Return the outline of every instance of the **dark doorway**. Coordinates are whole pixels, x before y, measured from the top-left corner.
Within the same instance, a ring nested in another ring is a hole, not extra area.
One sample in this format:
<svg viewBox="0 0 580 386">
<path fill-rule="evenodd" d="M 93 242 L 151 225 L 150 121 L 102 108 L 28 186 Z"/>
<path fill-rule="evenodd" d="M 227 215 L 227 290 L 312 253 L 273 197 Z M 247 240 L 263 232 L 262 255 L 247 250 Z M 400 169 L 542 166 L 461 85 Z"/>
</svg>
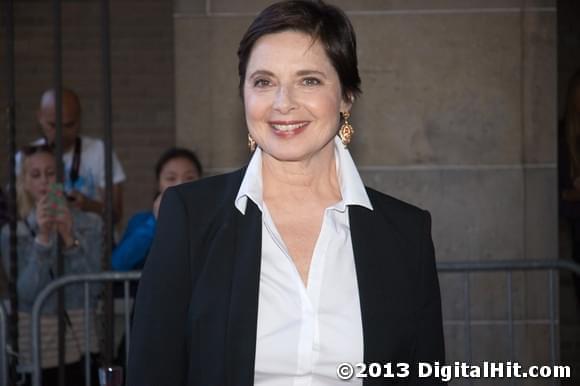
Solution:
<svg viewBox="0 0 580 386">
<path fill-rule="evenodd" d="M 576 0 L 560 0 L 557 2 L 558 54 L 558 105 L 560 121 L 560 139 L 565 131 L 564 117 L 566 108 L 569 84 L 574 76 L 580 69 L 580 2 Z M 575 288 L 575 284 L 571 275 L 565 274 L 560 277 L 560 314 L 561 360 L 562 364 L 570 365 L 572 369 L 580 369 L 580 297 Z M 571 220 L 564 215 L 565 211 L 560 210 L 560 257 L 566 259 L 572 259 L 574 244 L 580 245 L 580 233 L 573 224 L 577 222 L 580 226 L 580 220 Z M 579 384 L 580 379 L 577 371 L 572 371 L 572 376 L 576 372 L 575 379 L 562 384 Z M 561 154 L 566 147 L 559 146 L 560 171 L 565 161 Z M 563 186 L 562 180 L 565 176 L 560 176 L 560 186 Z"/>
</svg>

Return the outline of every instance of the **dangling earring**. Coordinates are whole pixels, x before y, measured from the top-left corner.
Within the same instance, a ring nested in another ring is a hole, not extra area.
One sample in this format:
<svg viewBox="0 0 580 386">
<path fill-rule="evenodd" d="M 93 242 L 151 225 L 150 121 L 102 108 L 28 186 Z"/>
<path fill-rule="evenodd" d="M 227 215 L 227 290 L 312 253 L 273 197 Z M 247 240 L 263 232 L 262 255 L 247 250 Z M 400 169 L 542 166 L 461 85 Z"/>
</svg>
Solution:
<svg viewBox="0 0 580 386">
<path fill-rule="evenodd" d="M 342 117 L 344 121 L 340 128 L 340 129 L 338 134 L 345 148 L 346 148 L 351 141 L 354 133 L 354 129 L 353 128 L 348 121 L 350 115 L 351 114 L 347 111 L 341 113 Z"/>
<path fill-rule="evenodd" d="M 256 143 L 254 139 L 253 139 L 249 133 L 248 134 L 248 147 L 250 151 L 250 152 L 254 152 L 256 148 Z"/>
</svg>

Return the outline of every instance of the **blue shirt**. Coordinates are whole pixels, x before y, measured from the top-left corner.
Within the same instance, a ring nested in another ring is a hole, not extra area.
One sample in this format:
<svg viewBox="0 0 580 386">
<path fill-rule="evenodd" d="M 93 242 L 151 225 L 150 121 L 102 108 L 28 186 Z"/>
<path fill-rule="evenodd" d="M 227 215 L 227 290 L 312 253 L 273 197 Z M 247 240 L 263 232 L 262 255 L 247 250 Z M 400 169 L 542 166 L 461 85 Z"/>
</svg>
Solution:
<svg viewBox="0 0 580 386">
<path fill-rule="evenodd" d="M 154 238 L 156 226 L 156 220 L 152 212 L 141 212 L 134 215 L 130 220 L 121 241 L 112 253 L 112 269 L 118 271 L 125 271 L 142 269 Z"/>
</svg>

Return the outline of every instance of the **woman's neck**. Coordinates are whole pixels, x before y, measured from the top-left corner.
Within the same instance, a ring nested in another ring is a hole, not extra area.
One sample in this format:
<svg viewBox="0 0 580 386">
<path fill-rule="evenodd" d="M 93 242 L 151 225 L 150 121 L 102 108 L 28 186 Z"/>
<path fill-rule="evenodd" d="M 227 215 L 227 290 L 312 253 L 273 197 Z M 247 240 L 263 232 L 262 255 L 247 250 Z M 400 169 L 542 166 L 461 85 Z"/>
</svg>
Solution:
<svg viewBox="0 0 580 386">
<path fill-rule="evenodd" d="M 332 143 L 313 157 L 299 161 L 280 161 L 263 152 L 262 162 L 263 196 L 265 201 L 277 200 L 294 201 L 300 201 L 306 199 L 318 199 L 326 201 L 338 201 L 341 197 L 337 174 L 334 150 L 334 144 Z"/>
</svg>

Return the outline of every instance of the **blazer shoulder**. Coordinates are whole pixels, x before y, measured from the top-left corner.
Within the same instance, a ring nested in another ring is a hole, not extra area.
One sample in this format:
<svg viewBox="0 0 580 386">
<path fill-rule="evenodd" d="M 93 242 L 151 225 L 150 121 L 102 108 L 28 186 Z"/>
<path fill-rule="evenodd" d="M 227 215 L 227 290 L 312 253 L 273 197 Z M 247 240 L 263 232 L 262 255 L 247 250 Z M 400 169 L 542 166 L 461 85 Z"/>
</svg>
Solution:
<svg viewBox="0 0 580 386">
<path fill-rule="evenodd" d="M 170 188 L 175 190 L 184 201 L 186 206 L 196 205 L 209 206 L 213 204 L 219 204 L 227 202 L 231 199 L 232 204 L 238 191 L 245 171 L 245 167 L 232 172 L 214 176 L 206 177 L 196 181 L 186 183 Z"/>
<path fill-rule="evenodd" d="M 423 229 L 426 226 L 430 232 L 431 221 L 431 217 L 428 211 L 406 202 L 366 186 L 367 193 L 375 211 L 377 211 L 397 228 L 406 234 L 412 233 L 413 234 Z"/>
</svg>

